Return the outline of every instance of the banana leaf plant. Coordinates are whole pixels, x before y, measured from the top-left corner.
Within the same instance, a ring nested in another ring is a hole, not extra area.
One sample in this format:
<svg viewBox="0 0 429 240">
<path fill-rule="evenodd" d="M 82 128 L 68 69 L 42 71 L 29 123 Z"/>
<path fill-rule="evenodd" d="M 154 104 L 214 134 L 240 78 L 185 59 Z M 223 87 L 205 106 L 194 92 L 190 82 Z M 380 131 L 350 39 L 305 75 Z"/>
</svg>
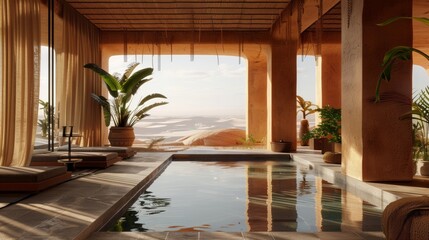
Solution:
<svg viewBox="0 0 429 240">
<path fill-rule="evenodd" d="M 375 98 L 376 102 L 380 102 L 380 90 L 381 82 L 385 80 L 390 82 L 391 76 L 391 72 L 395 62 L 399 60 L 406 61 L 411 60 L 412 54 L 414 52 L 421 55 L 429 61 L 429 55 L 418 49 L 408 46 L 396 46 L 385 53 L 382 64 L 383 69 L 378 80 L 376 88 L 376 94 Z M 429 18 L 419 17 L 396 17 L 387 20 L 384 22 L 377 25 L 380 26 L 385 26 L 394 22 L 401 19 L 410 19 L 418 21 L 423 23 L 429 26 Z"/>
<path fill-rule="evenodd" d="M 298 107 L 297 113 L 301 112 L 304 120 L 307 116 L 316 112 L 318 107 L 310 101 L 308 101 L 304 100 L 304 98 L 298 95 L 296 98 L 297 98 L 297 109 Z"/>
<path fill-rule="evenodd" d="M 111 98 L 112 99 L 108 99 L 103 96 L 92 93 L 92 98 L 102 107 L 106 126 L 109 126 L 112 119 L 114 127 L 131 127 L 145 117 L 149 116 L 148 111 L 156 107 L 167 104 L 168 102 L 163 101 L 147 104 L 150 100 L 159 98 L 162 99 L 167 99 L 164 95 L 157 93 L 150 94 L 140 99 L 136 106 L 134 103 L 132 97 L 136 97 L 139 89 L 144 84 L 151 80 L 149 77 L 153 72 L 153 68 L 145 68 L 132 73 L 139 63 L 134 63 L 130 64 L 123 74 L 122 76 L 109 74 L 109 73 L 93 63 L 84 64 L 84 67 L 90 69 L 98 74 L 102 79 L 106 85 Z"/>
</svg>

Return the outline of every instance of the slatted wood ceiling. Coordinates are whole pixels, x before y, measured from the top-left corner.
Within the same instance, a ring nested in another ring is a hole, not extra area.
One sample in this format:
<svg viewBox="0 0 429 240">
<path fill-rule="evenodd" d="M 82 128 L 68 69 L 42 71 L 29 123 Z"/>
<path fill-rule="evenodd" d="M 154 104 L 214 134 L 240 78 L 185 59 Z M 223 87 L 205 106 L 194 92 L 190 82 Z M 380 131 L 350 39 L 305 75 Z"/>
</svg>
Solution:
<svg viewBox="0 0 429 240">
<path fill-rule="evenodd" d="M 291 0 L 190 0 L 117 0 L 66 0 L 69 4 L 93 23 L 102 30 L 119 31 L 127 30 L 134 31 L 227 31 L 265 31 L 270 30 L 273 24 L 278 18 L 283 10 L 287 7 Z"/>
</svg>

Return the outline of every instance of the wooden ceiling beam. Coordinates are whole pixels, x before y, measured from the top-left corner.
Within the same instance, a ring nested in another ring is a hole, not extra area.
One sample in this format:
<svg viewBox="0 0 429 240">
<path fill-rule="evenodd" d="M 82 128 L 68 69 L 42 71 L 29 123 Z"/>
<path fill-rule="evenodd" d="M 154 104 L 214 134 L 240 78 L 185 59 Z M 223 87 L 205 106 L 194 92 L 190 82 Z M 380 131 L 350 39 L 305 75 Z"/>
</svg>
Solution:
<svg viewBox="0 0 429 240">
<path fill-rule="evenodd" d="M 258 32 L 250 31 L 235 32 L 235 31 L 230 32 L 226 31 L 223 32 L 219 31 L 202 32 L 192 31 L 185 32 L 179 31 L 166 31 L 161 33 L 158 31 L 127 31 L 126 33 L 123 31 L 101 31 L 101 40 L 102 44 L 123 44 L 125 34 L 127 34 L 127 44 L 134 44 L 188 44 L 193 42 L 196 44 L 237 44 L 240 40 L 242 43 L 265 44 L 270 43 L 271 39 L 268 31 L 262 31 Z"/>
</svg>

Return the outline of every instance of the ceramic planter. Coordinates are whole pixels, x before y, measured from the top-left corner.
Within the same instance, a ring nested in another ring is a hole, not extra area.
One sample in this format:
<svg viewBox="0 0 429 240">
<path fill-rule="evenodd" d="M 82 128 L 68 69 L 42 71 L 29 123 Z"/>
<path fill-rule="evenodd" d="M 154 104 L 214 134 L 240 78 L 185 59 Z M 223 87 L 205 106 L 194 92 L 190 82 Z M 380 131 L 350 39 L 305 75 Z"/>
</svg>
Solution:
<svg viewBox="0 0 429 240">
<path fill-rule="evenodd" d="M 422 161 L 420 165 L 420 174 L 423 176 L 428 177 L 429 175 L 429 161 Z"/>
<path fill-rule="evenodd" d="M 112 146 L 132 146 L 135 138 L 134 130 L 133 127 L 111 127 L 110 129 L 108 138 L 111 145 Z"/>
<path fill-rule="evenodd" d="M 304 137 L 309 131 L 309 124 L 307 119 L 302 119 L 300 123 L 299 133 L 299 137 L 301 146 L 307 146 L 309 145 L 309 141 L 308 139 L 304 139 Z"/>
<path fill-rule="evenodd" d="M 275 152 L 290 152 L 291 150 L 292 144 L 291 142 L 279 141 L 277 142 L 271 142 L 271 150 Z"/>
</svg>

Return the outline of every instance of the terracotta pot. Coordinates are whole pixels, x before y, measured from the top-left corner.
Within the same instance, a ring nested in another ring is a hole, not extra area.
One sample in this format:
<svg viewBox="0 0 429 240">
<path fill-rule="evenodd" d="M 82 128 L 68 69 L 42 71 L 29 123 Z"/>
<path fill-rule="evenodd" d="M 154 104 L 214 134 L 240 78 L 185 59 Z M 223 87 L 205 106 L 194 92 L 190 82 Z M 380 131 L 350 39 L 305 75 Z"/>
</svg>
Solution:
<svg viewBox="0 0 429 240">
<path fill-rule="evenodd" d="M 421 176 L 427 176 L 425 177 L 429 176 L 429 161 L 422 161 L 421 163 L 420 172 Z"/>
<path fill-rule="evenodd" d="M 309 144 L 309 140 L 307 139 L 303 139 L 306 133 L 307 134 L 309 131 L 309 124 L 307 119 L 302 119 L 300 123 L 299 133 L 299 137 L 301 146 L 308 146 Z"/>
<path fill-rule="evenodd" d="M 286 142 L 280 141 L 278 142 L 271 142 L 271 150 L 275 152 L 289 152 L 291 151 L 292 143 L 290 142 Z"/>
<path fill-rule="evenodd" d="M 110 130 L 108 138 L 111 145 L 112 146 L 132 146 L 135 138 L 134 130 L 133 127 L 111 127 Z"/>
</svg>

